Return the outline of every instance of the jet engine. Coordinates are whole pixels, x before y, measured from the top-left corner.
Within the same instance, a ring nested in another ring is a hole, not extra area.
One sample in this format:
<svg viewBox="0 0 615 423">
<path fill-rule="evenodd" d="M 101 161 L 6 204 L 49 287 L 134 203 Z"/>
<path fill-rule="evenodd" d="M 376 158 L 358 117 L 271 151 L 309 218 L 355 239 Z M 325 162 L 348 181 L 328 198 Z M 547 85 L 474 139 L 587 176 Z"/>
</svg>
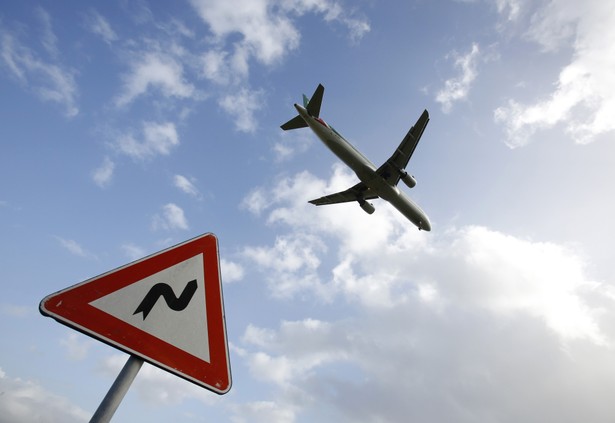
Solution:
<svg viewBox="0 0 615 423">
<path fill-rule="evenodd" d="M 370 215 L 374 213 L 375 209 L 375 208 L 372 203 L 370 203 L 362 199 L 358 199 L 360 207 L 367 213 L 370 214 Z"/>
<path fill-rule="evenodd" d="M 404 170 L 399 171 L 401 179 L 409 188 L 413 188 L 417 183 L 413 176 L 409 174 Z"/>
</svg>

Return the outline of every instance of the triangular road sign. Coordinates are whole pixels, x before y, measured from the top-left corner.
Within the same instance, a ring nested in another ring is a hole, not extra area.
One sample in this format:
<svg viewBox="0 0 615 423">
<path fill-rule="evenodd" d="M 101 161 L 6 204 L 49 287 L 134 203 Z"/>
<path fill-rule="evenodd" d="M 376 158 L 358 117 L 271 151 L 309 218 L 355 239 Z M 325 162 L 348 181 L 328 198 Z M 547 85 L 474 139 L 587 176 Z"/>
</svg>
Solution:
<svg viewBox="0 0 615 423">
<path fill-rule="evenodd" d="M 231 381 L 218 253 L 216 237 L 212 234 L 205 234 L 58 292 L 43 299 L 40 305 L 41 313 L 128 353 L 138 356 L 155 365 L 219 394 L 227 393 L 231 386 Z"/>
</svg>

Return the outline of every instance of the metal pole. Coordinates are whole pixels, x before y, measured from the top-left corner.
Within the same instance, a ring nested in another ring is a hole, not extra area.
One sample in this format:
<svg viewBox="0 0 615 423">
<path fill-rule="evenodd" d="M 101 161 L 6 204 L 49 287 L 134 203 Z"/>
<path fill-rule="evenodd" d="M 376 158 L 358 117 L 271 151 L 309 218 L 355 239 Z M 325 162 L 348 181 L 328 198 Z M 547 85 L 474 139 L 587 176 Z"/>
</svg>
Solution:
<svg viewBox="0 0 615 423">
<path fill-rule="evenodd" d="M 129 358 L 105 397 L 92 417 L 89 423 L 108 423 L 111 419 L 141 367 L 143 363 L 143 359 L 131 354 Z"/>
</svg>

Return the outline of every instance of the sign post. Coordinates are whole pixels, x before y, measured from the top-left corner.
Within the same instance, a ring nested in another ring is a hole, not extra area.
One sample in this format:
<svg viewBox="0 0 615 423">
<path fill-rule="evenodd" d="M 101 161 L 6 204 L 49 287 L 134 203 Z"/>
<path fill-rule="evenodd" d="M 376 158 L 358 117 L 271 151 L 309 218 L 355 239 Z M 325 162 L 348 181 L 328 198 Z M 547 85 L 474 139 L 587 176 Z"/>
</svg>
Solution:
<svg viewBox="0 0 615 423">
<path fill-rule="evenodd" d="M 92 417 L 89 423 L 108 423 L 117 409 L 141 367 L 144 359 L 131 355 L 105 397 Z"/>
<path fill-rule="evenodd" d="M 96 413 L 112 415 L 144 361 L 148 362 L 218 394 L 224 394 L 230 390 L 231 380 L 217 241 L 213 234 L 205 234 L 50 295 L 42 300 L 39 308 L 42 314 L 130 354 L 129 360 Z"/>
</svg>

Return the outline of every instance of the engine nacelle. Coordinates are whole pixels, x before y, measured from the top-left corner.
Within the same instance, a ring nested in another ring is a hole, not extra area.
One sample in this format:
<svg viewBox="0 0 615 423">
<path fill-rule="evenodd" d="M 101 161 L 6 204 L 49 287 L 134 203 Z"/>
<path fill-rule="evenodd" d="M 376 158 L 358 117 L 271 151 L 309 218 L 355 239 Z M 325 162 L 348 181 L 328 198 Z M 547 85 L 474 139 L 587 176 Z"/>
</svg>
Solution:
<svg viewBox="0 0 615 423">
<path fill-rule="evenodd" d="M 409 174 L 404 170 L 401 170 L 400 173 L 401 179 L 409 188 L 413 188 L 417 183 L 413 176 Z"/>
<path fill-rule="evenodd" d="M 359 204 L 362 209 L 367 213 L 371 215 L 372 214 L 374 213 L 375 209 L 375 208 L 372 203 L 370 203 L 364 200 L 359 200 Z"/>
</svg>

